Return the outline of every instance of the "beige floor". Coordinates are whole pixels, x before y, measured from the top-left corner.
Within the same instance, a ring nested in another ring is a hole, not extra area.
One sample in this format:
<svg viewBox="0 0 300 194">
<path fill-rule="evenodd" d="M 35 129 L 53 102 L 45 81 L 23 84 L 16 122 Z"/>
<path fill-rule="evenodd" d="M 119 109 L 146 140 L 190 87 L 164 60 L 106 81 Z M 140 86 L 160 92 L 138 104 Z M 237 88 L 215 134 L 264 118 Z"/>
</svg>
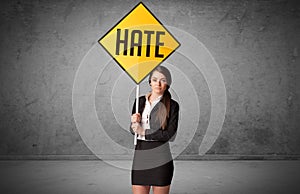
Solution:
<svg viewBox="0 0 300 194">
<path fill-rule="evenodd" d="M 186 193 L 207 194 L 287 194 L 300 193 L 300 161 L 175 161 L 175 174 L 170 192 L 181 194 Z M 19 193 L 26 194 L 79 194 L 113 193 L 122 194 L 131 193 L 130 176 L 130 171 L 125 169 L 121 169 L 97 160 L 87 161 L 50 161 L 48 160 L 18 161 L 0 161 L 0 194 L 15 194 Z M 130 166 L 131 161 L 116 161 L 125 166 Z"/>
</svg>

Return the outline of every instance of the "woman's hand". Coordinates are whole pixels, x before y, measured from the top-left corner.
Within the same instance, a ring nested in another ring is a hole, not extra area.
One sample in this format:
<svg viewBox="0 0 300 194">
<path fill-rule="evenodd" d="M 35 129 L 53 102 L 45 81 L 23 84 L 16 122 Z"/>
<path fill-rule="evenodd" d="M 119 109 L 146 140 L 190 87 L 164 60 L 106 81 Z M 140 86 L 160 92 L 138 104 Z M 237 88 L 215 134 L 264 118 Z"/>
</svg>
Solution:
<svg viewBox="0 0 300 194">
<path fill-rule="evenodd" d="M 131 118 L 131 122 L 134 123 L 140 123 L 141 121 L 141 117 L 140 113 L 136 113 L 132 115 Z"/>
<path fill-rule="evenodd" d="M 131 128 L 132 128 L 134 132 L 140 135 L 145 135 L 145 130 L 141 127 L 140 123 L 135 122 L 131 124 Z"/>
</svg>

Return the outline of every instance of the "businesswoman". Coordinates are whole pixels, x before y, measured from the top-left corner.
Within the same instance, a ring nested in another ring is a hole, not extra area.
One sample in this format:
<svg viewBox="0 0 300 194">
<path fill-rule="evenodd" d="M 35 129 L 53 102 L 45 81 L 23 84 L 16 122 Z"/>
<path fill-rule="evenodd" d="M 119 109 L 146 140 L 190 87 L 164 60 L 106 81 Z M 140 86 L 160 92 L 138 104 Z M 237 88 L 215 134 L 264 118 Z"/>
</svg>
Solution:
<svg viewBox="0 0 300 194">
<path fill-rule="evenodd" d="M 159 66 L 149 74 L 149 83 L 152 91 L 144 96 L 139 97 L 139 113 L 135 113 L 135 102 L 132 111 L 130 132 L 133 134 L 138 133 L 138 138 L 133 160 L 131 176 L 132 188 L 133 194 L 148 194 L 152 185 L 153 194 L 169 194 L 171 182 L 173 177 L 174 167 L 172 156 L 170 151 L 169 142 L 174 140 L 176 133 L 178 124 L 179 106 L 177 102 L 172 99 L 169 90 L 172 80 L 169 70 L 163 66 Z"/>
</svg>

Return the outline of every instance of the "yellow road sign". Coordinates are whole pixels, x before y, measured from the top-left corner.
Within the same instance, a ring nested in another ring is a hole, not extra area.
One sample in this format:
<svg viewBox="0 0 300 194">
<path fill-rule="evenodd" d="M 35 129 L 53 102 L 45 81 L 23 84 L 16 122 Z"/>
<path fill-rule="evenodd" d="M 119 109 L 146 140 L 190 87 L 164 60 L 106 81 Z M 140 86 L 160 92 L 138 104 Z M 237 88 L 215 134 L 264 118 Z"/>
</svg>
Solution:
<svg viewBox="0 0 300 194">
<path fill-rule="evenodd" d="M 127 73 L 138 85 L 149 73 L 175 51 L 180 45 L 180 44 L 172 35 L 145 6 L 143 3 L 140 3 L 134 8 L 109 31 L 98 41 L 114 59 Z"/>
</svg>

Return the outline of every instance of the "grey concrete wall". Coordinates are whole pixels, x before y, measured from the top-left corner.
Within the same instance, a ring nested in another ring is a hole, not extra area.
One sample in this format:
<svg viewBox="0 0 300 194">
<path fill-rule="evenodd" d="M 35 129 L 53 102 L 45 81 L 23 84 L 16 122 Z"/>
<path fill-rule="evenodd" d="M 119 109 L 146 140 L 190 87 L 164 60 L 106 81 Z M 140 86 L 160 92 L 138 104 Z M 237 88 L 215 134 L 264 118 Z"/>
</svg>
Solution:
<svg viewBox="0 0 300 194">
<path fill-rule="evenodd" d="M 300 32 L 300 7 L 297 1 L 282 0 L 272 1 L 244 1 L 232 0 L 229 1 L 144 1 L 145 5 L 150 9 L 163 24 L 185 30 L 203 43 L 211 53 L 218 64 L 224 79 L 227 95 L 227 112 L 220 136 L 207 154 L 267 155 L 293 155 L 300 154 L 299 89 L 300 66 L 299 62 Z M 0 16 L 0 53 L 0 154 L 5 156 L 16 155 L 87 155 L 92 154 L 83 142 L 77 130 L 72 113 L 72 89 L 76 71 L 83 58 L 92 46 L 115 24 L 139 2 L 137 1 L 1 1 Z M 189 155 L 197 154 L 209 120 L 210 106 L 209 92 L 202 77 L 190 72 L 191 79 L 195 83 L 198 96 L 202 99 L 200 103 L 202 108 L 199 124 L 195 135 L 189 145 L 182 154 Z M 103 76 L 99 81 L 96 93 L 97 113 L 104 127 L 110 128 L 114 116 L 107 105 L 110 86 L 106 79 L 114 78 Z M 113 131 L 109 134 L 115 136 L 118 143 L 127 146 L 132 143 L 126 134 Z M 121 73 L 120 68 L 116 65 L 105 74 Z"/>
</svg>

